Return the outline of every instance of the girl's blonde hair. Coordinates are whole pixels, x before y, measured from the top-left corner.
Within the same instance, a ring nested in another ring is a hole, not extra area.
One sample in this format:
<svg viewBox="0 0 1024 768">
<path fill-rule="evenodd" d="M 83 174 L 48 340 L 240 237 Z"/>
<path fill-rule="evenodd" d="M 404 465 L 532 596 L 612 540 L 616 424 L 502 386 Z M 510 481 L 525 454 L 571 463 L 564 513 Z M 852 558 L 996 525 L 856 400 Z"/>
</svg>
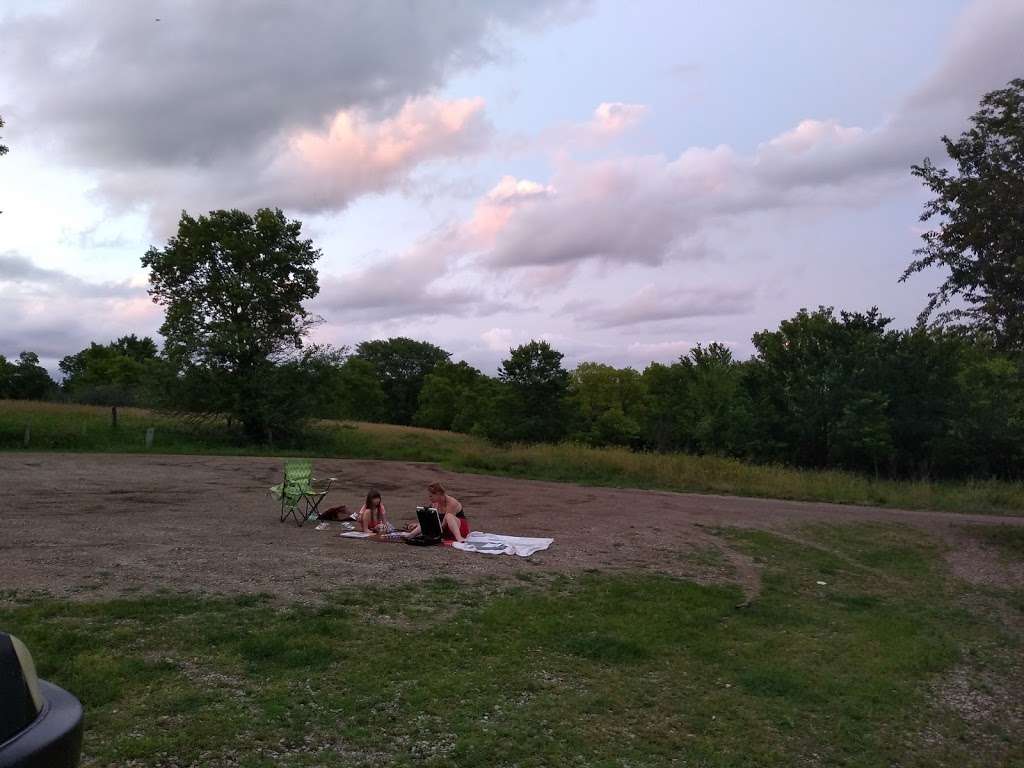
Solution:
<svg viewBox="0 0 1024 768">
<path fill-rule="evenodd" d="M 444 487 L 438 482 L 431 482 L 427 487 L 428 493 L 432 495 L 439 495 L 443 496 L 446 495 L 446 491 Z"/>
</svg>

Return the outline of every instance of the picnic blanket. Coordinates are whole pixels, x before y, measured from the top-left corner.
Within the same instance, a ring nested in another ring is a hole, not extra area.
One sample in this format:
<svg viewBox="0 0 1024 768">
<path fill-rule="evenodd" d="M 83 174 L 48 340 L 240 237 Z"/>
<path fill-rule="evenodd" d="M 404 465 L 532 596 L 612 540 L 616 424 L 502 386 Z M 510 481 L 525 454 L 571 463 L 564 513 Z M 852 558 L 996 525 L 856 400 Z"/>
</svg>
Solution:
<svg viewBox="0 0 1024 768">
<path fill-rule="evenodd" d="M 522 557 L 528 557 L 539 551 L 546 550 L 553 542 L 553 538 L 537 538 L 519 537 L 472 531 L 464 542 L 454 542 L 451 547 L 465 551 L 487 554 L 497 554 L 516 555 Z"/>
</svg>

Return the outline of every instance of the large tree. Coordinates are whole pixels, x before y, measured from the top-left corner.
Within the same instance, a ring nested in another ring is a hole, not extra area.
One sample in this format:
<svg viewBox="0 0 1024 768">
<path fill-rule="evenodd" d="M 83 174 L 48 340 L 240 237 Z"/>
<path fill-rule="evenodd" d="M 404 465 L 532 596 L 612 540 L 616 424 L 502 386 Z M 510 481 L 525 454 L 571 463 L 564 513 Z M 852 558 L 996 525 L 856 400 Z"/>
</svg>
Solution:
<svg viewBox="0 0 1024 768">
<path fill-rule="evenodd" d="M 158 364 L 158 350 L 154 341 L 148 337 L 139 338 L 132 334 L 105 345 L 95 343 L 73 355 L 65 356 L 58 365 L 64 376 L 63 389 L 73 399 L 80 402 L 115 405 L 132 405 L 146 400 L 144 390 L 156 374 Z"/>
<path fill-rule="evenodd" d="M 503 361 L 499 370 L 500 391 L 494 405 L 492 417 L 485 428 L 490 436 L 501 441 L 532 442 L 554 442 L 564 438 L 568 430 L 568 412 L 569 376 L 562 366 L 563 355 L 545 342 L 532 341 L 527 344 L 511 349 L 509 358 Z"/>
<path fill-rule="evenodd" d="M 917 257 L 908 267 L 900 280 L 933 266 L 949 270 L 945 282 L 932 294 L 921 318 L 925 322 L 935 310 L 959 299 L 963 306 L 953 306 L 937 315 L 940 325 L 963 325 L 990 337 L 998 349 L 1024 353 L 1024 79 L 1015 79 L 1005 88 L 985 94 L 978 110 L 970 119 L 972 126 L 955 141 L 941 137 L 954 169 L 936 167 L 929 158 L 911 170 L 936 196 L 926 204 L 920 220 L 938 219 L 938 227 L 922 235 L 925 244 L 914 252 Z"/>
<path fill-rule="evenodd" d="M 22 351 L 16 364 L 8 361 L 0 354 L 0 399 L 43 400 L 56 392 L 56 385 L 45 368 L 40 365 L 38 355 L 30 351 Z"/>
<path fill-rule="evenodd" d="M 388 398 L 389 409 L 387 420 L 392 423 L 410 425 L 417 409 L 420 392 L 426 378 L 439 364 L 449 361 L 451 353 L 430 343 L 403 337 L 365 341 L 356 346 L 356 355 L 374 366 L 383 389 Z"/>
<path fill-rule="evenodd" d="M 453 363 L 446 361 L 436 366 L 431 373 L 426 376 L 418 398 L 418 406 L 413 419 L 414 425 L 436 429 L 460 431 L 471 431 L 477 421 L 486 382 L 486 378 L 481 372 L 464 361 Z"/>
<path fill-rule="evenodd" d="M 160 331 L 165 338 L 164 354 L 178 375 L 171 403 L 187 410 L 226 414 L 239 420 L 249 438 L 264 439 L 268 431 L 288 428 L 275 414 L 286 414 L 290 421 L 296 415 L 284 406 L 293 398 L 288 390 L 295 378 L 278 369 L 281 364 L 295 360 L 303 345 L 303 339 L 314 321 L 302 304 L 318 294 L 317 272 L 313 265 L 321 254 L 308 239 L 300 238 L 301 222 L 288 220 L 280 210 L 261 209 L 253 215 L 237 210 L 219 210 L 194 218 L 183 211 L 177 233 L 163 249 L 151 248 L 141 260 L 150 273 L 150 296 L 167 311 Z"/>
</svg>

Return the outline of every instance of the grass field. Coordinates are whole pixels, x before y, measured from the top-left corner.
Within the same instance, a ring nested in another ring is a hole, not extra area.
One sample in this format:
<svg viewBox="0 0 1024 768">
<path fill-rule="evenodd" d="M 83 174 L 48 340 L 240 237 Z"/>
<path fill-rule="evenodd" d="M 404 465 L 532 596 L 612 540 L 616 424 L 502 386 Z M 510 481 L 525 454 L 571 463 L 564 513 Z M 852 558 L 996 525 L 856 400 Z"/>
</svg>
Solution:
<svg viewBox="0 0 1024 768">
<path fill-rule="evenodd" d="M 258 597 L 226 599 L 168 595 L 79 604 L 10 598 L 0 610 L 0 624 L 28 642 L 44 676 L 78 693 L 88 712 L 84 765 L 425 766 L 985 766 L 1021 764 L 1024 747 L 1001 697 L 1015 697 L 1019 712 L 1021 636 L 988 611 L 966 609 L 978 595 L 947 575 L 939 545 L 920 532 L 880 525 L 814 526 L 799 530 L 799 540 L 757 531 L 722 531 L 731 543 L 763 564 L 764 590 L 752 607 L 738 610 L 739 590 L 729 586 L 704 586 L 659 576 L 593 572 L 572 576 L 521 574 L 517 582 L 461 584 L 442 580 L 401 591 L 350 588 L 328 591 L 327 608 L 293 607 Z M 1024 617 L 1022 593 L 1005 590 L 985 598 L 1002 600 L 1018 624 Z M 957 692 L 964 681 L 987 695 L 965 707 Z"/>
<path fill-rule="evenodd" d="M 145 430 L 152 426 L 156 432 L 152 452 L 279 455 L 292 454 L 352 458 L 432 461 L 452 470 L 587 484 L 919 509 L 1024 515 L 1024 483 L 989 481 L 954 483 L 878 481 L 845 472 L 800 470 L 778 466 L 758 466 L 730 459 L 672 454 L 637 453 L 622 449 L 597 449 L 572 444 L 500 447 L 469 435 L 379 424 L 321 421 L 300 445 L 246 446 L 225 424 L 192 425 L 185 421 L 139 409 L 119 408 L 118 429 L 112 429 L 109 408 L 0 400 L 0 450 L 24 450 L 27 427 L 29 450 L 108 452 L 145 452 Z"/>
</svg>

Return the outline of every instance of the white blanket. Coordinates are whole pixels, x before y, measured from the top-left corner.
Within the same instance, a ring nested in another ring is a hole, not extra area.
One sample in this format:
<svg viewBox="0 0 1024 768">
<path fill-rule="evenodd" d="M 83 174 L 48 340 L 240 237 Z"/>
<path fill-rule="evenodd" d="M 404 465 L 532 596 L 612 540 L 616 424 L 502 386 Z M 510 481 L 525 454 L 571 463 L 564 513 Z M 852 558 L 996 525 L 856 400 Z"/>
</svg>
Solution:
<svg viewBox="0 0 1024 768">
<path fill-rule="evenodd" d="M 489 554 L 498 554 L 517 555 L 523 557 L 528 557 L 538 551 L 545 550 L 553 543 L 553 538 L 533 538 L 509 536 L 472 531 L 464 542 L 457 542 L 451 545 L 459 550 Z"/>
</svg>

